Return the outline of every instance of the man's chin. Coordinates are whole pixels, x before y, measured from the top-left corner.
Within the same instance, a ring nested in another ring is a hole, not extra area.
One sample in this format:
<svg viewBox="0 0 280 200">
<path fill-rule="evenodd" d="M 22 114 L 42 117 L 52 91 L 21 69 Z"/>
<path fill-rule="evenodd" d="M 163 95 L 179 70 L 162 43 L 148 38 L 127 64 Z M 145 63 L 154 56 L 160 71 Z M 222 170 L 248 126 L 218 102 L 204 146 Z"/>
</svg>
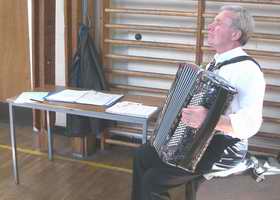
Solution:
<svg viewBox="0 0 280 200">
<path fill-rule="evenodd" d="M 208 46 L 212 47 L 213 45 L 213 43 L 208 37 L 207 42 Z"/>
<path fill-rule="evenodd" d="M 215 49 L 213 47 L 213 43 L 209 42 L 208 41 L 208 45 L 210 49 Z"/>
</svg>

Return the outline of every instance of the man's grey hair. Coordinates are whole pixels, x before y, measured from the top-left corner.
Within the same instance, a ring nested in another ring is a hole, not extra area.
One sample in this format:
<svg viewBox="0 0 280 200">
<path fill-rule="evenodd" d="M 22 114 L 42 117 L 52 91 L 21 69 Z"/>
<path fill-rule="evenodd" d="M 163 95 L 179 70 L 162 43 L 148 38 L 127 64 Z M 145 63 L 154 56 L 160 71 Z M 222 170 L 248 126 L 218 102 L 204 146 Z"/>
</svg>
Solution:
<svg viewBox="0 0 280 200">
<path fill-rule="evenodd" d="M 244 8 L 240 6 L 222 6 L 220 10 L 223 11 L 227 10 L 232 12 L 235 13 L 236 17 L 234 18 L 233 19 L 232 23 L 232 27 L 237 29 L 241 31 L 241 36 L 239 39 L 241 46 L 244 46 L 248 41 L 250 37 L 254 30 L 255 24 L 254 20 L 250 13 Z"/>
</svg>

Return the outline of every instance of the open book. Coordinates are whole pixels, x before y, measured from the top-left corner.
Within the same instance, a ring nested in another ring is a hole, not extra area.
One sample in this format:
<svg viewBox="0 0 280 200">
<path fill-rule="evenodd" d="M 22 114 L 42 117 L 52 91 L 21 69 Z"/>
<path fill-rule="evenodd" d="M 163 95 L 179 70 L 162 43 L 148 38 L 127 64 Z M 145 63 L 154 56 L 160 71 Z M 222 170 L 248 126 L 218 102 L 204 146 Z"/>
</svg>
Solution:
<svg viewBox="0 0 280 200">
<path fill-rule="evenodd" d="M 100 92 L 92 90 L 79 90 L 65 89 L 65 90 L 55 93 L 49 95 L 45 97 L 45 100 L 52 101 L 57 101 L 75 103 L 87 104 L 104 106 L 108 106 L 115 102 L 123 96 L 124 95 L 116 94 L 112 94 Z"/>
<path fill-rule="evenodd" d="M 140 103 L 133 102 L 127 101 L 121 101 L 123 102 L 119 102 L 112 106 L 106 109 L 106 112 L 120 114 L 124 115 L 140 117 L 147 118 L 151 116 L 152 114 L 158 110 L 158 107 L 144 105 Z"/>
</svg>

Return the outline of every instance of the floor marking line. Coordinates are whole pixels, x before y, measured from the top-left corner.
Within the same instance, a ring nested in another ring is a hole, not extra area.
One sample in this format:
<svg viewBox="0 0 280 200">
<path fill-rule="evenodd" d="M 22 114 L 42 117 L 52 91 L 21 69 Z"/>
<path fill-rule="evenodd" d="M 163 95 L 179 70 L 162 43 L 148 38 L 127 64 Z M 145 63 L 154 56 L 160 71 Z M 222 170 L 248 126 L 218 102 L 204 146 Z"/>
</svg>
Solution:
<svg viewBox="0 0 280 200">
<path fill-rule="evenodd" d="M 93 161 L 79 160 L 71 158 L 63 157 L 65 156 L 54 155 L 53 158 L 65 161 L 75 162 L 88 165 L 92 167 L 100 168 L 104 169 L 108 169 L 114 171 L 124 172 L 127 173 L 132 174 L 132 170 L 130 169 L 119 167 L 113 166 L 111 165 L 94 162 Z M 21 148 L 17 147 L 17 151 L 23 153 L 39 156 L 46 157 L 47 159 L 48 155 L 49 154 L 42 152 L 38 151 L 24 148 Z M 0 144 L 0 148 L 10 150 L 12 150 L 11 146 L 7 145 Z"/>
</svg>

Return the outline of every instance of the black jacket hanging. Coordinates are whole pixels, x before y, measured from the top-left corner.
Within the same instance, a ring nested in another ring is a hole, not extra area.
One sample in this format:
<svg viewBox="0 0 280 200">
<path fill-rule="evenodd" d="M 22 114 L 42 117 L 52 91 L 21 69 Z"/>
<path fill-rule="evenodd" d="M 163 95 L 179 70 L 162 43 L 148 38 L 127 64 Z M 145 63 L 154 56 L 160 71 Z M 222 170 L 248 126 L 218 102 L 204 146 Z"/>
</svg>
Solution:
<svg viewBox="0 0 280 200">
<path fill-rule="evenodd" d="M 106 89 L 105 81 L 103 72 L 102 67 L 99 61 L 98 54 L 93 41 L 91 37 L 89 32 L 90 30 L 88 26 L 82 24 L 79 31 L 78 46 L 78 50 L 74 56 L 73 61 L 71 65 L 69 76 L 69 86 L 84 89 L 91 89 L 99 91 Z M 75 115 L 67 115 L 67 130 L 66 135 L 71 136 L 84 136 L 89 134 L 93 132 L 98 133 L 102 125 L 102 120 L 96 119 L 92 119 L 87 117 L 83 117 Z"/>
<path fill-rule="evenodd" d="M 74 56 L 72 65 L 70 71 L 70 76 L 69 85 L 73 87 L 77 87 L 87 89 L 104 90 L 106 89 L 104 76 L 102 67 L 99 60 L 97 51 L 94 44 L 89 32 L 89 27 L 83 24 L 82 24 L 79 31 L 78 46 L 78 50 Z"/>
</svg>

